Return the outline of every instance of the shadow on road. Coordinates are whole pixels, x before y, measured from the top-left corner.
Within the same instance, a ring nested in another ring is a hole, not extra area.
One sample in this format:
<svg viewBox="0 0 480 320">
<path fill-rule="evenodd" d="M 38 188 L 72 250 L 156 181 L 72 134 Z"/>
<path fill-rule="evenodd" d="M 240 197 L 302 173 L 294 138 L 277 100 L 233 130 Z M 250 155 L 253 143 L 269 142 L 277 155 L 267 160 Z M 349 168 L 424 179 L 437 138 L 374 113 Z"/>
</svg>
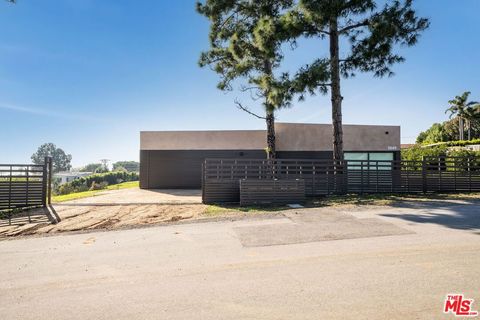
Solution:
<svg viewBox="0 0 480 320">
<path fill-rule="evenodd" d="M 202 195 L 202 190 L 200 189 L 142 189 L 148 192 L 166 194 L 174 196 L 182 196 L 201 197 Z"/>
<path fill-rule="evenodd" d="M 403 202 L 394 206 L 401 208 L 418 209 L 415 214 L 408 213 L 390 213 L 382 214 L 382 216 L 402 219 L 417 223 L 429 223 L 441 225 L 452 229 L 469 230 L 480 230 L 480 202 L 475 200 L 467 200 L 469 201 L 455 202 L 436 201 L 414 202 Z M 476 234 L 480 234 L 478 231 Z"/>
</svg>

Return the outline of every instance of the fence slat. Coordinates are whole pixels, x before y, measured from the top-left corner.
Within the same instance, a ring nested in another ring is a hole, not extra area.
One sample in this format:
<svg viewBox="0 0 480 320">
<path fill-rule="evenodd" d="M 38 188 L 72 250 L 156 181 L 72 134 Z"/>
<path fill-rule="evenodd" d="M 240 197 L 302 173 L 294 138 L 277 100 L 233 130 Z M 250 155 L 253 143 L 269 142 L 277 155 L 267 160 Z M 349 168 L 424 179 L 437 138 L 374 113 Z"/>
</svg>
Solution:
<svg viewBox="0 0 480 320">
<path fill-rule="evenodd" d="M 244 206 L 249 205 L 279 204 L 302 203 L 305 201 L 305 184 L 304 180 L 297 179 L 293 180 L 292 179 L 278 180 L 271 179 L 269 180 L 244 179 L 240 181 L 240 205 Z"/>
</svg>

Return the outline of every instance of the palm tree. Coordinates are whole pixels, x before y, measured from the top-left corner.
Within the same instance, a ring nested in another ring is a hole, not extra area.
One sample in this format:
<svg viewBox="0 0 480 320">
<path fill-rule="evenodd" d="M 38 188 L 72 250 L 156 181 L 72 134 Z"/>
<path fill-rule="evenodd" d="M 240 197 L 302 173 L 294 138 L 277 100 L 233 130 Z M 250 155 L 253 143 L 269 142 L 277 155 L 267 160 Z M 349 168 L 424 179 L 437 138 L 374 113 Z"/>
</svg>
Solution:
<svg viewBox="0 0 480 320">
<path fill-rule="evenodd" d="M 464 122 L 466 120 L 469 122 L 477 117 L 480 110 L 479 103 L 474 101 L 467 102 L 470 92 L 464 92 L 461 96 L 457 96 L 452 100 L 448 101 L 450 107 L 444 113 L 450 112 L 450 118 L 457 116 L 459 120 L 459 140 L 464 140 L 464 129 L 465 131 Z M 469 140 L 470 138 L 470 130 L 469 131 Z M 469 126 L 470 129 L 470 123 Z"/>
<path fill-rule="evenodd" d="M 475 121 L 479 121 L 480 119 L 480 103 L 473 103 L 472 105 L 465 109 L 465 117 L 468 133 L 468 139 L 466 140 L 471 140 L 471 134 L 472 122 Z"/>
</svg>

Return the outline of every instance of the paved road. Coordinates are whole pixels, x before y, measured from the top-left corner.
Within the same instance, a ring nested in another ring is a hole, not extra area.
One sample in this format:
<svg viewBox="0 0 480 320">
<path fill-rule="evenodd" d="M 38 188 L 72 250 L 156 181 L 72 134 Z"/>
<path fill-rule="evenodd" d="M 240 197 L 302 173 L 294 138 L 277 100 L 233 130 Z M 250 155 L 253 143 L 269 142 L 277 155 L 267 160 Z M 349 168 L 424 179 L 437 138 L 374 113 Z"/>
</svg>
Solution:
<svg viewBox="0 0 480 320">
<path fill-rule="evenodd" d="M 186 224 L 139 229 L 0 241 L 1 272 L 0 283 L 0 314 L 2 319 L 444 319 L 454 319 L 452 315 L 442 315 L 443 301 L 446 293 L 462 293 L 477 300 L 473 307 L 480 310 L 480 205 L 473 203 L 448 205 L 440 204 L 423 204 L 418 208 L 409 207 L 371 210 L 325 211 L 306 210 L 290 213 L 283 217 L 242 221 Z"/>
</svg>

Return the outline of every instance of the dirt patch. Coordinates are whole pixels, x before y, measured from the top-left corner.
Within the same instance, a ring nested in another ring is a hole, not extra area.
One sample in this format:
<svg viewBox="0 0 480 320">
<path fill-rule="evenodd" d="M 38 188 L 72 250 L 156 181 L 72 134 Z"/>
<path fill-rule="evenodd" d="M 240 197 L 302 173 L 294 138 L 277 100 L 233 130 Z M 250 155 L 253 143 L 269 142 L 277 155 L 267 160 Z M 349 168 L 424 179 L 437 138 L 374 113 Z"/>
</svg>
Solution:
<svg viewBox="0 0 480 320">
<path fill-rule="evenodd" d="M 99 206 L 68 206 L 56 205 L 54 207 L 61 220 L 59 223 L 54 225 L 47 222 L 41 223 L 32 223 L 14 224 L 0 227 L 0 235 L 5 237 L 14 236 L 86 230 L 105 229 L 117 229 L 132 226 L 155 224 L 167 222 L 198 218 L 205 212 L 206 206 L 201 204 L 181 205 L 152 205 L 123 205 Z"/>
<path fill-rule="evenodd" d="M 25 218 L 12 220 L 10 225 L 5 219 L 0 227 L 0 237 L 65 232 L 85 230 L 108 229 L 116 229 L 134 226 L 154 224 L 199 218 L 206 210 L 207 206 L 202 204 L 199 190 L 153 190 L 128 189 L 108 191 L 95 197 L 86 198 L 52 205 L 52 208 L 61 220 L 58 224 L 51 224 L 47 218 L 34 222 Z M 45 209 L 35 209 L 28 212 L 31 217 L 47 216 Z"/>
</svg>

